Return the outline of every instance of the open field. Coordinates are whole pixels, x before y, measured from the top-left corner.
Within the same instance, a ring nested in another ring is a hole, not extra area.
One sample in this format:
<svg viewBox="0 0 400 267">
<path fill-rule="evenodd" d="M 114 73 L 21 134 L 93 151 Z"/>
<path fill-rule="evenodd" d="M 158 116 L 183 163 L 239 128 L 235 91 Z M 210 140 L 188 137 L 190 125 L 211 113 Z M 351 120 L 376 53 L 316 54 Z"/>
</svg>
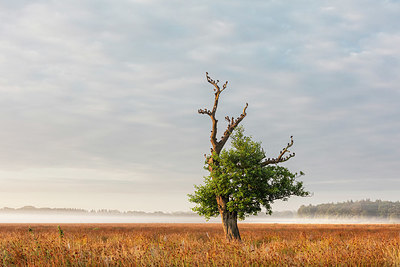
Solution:
<svg viewBox="0 0 400 267">
<path fill-rule="evenodd" d="M 243 241 L 239 243 L 225 243 L 221 224 L 62 224 L 59 229 L 56 224 L 39 225 L 15 224 L 0 224 L 0 265 L 22 265 L 26 266 L 61 265 L 84 266 L 88 265 L 157 266 L 230 266 L 257 265 L 321 266 L 400 266 L 400 224 L 374 225 L 333 225 L 239 224 Z"/>
</svg>

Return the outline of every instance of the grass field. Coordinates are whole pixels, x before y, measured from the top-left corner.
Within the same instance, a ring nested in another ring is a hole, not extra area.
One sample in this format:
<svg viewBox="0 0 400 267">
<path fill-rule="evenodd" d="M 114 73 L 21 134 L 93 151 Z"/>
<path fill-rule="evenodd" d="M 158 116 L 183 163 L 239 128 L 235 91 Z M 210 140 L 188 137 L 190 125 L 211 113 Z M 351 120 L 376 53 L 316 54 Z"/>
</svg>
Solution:
<svg viewBox="0 0 400 267">
<path fill-rule="evenodd" d="M 239 243 L 228 243 L 224 241 L 224 235 L 220 224 L 77 224 L 45 225 L 0 224 L 0 244 L 1 266 L 35 266 L 52 265 L 91 266 L 95 265 L 106 266 L 246 266 L 337 266 L 400 266 L 400 224 L 374 225 L 323 225 L 239 224 L 243 241 Z"/>
</svg>

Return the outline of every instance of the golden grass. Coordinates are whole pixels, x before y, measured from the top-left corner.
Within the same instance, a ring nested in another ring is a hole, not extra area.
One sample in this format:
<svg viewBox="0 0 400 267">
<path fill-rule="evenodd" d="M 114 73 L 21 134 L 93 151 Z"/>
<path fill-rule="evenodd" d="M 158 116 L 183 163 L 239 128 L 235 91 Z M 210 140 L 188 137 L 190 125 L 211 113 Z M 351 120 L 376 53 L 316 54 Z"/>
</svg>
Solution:
<svg viewBox="0 0 400 267">
<path fill-rule="evenodd" d="M 64 224 L 58 229 L 57 225 L 44 225 L 2 224 L 0 228 L 0 266 L 44 266 L 48 265 L 91 266 L 235 266 L 400 266 L 400 224 L 378 225 L 300 225 L 268 224 L 240 224 L 243 243 L 226 243 L 220 224 Z"/>
</svg>

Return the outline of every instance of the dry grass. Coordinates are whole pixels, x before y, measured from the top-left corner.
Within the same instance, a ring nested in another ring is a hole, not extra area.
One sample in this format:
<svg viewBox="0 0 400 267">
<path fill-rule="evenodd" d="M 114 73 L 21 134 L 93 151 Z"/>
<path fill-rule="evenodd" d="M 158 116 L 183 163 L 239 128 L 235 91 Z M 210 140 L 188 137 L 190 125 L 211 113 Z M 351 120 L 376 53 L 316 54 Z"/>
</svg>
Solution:
<svg viewBox="0 0 400 267">
<path fill-rule="evenodd" d="M 240 224 L 243 243 L 226 243 L 220 224 L 64 224 L 58 230 L 57 225 L 42 225 L 2 224 L 0 228 L 0 265 L 9 266 L 44 266 L 48 265 L 93 266 L 250 266 L 400 266 L 400 225 L 393 224 L 385 225 L 297 225 L 267 224 Z"/>
</svg>

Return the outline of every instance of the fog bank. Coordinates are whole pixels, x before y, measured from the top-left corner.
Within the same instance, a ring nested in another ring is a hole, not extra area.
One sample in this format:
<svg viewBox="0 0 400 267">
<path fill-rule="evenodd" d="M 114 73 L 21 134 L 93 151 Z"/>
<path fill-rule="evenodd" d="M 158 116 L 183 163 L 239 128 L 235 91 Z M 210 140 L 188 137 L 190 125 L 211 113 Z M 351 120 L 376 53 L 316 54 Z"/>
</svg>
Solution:
<svg viewBox="0 0 400 267">
<path fill-rule="evenodd" d="M 66 214 L 0 214 L 0 223 L 217 223 L 221 222 L 220 218 L 212 218 L 207 222 L 203 217 L 197 216 L 121 216 L 99 215 L 88 215 Z M 390 220 L 378 218 L 363 218 L 341 219 L 317 218 L 318 219 L 302 218 L 298 218 L 294 217 L 290 218 L 262 217 L 252 216 L 243 221 L 239 221 L 239 223 L 243 223 L 290 224 L 375 224 L 400 223 L 400 220 Z"/>
</svg>

